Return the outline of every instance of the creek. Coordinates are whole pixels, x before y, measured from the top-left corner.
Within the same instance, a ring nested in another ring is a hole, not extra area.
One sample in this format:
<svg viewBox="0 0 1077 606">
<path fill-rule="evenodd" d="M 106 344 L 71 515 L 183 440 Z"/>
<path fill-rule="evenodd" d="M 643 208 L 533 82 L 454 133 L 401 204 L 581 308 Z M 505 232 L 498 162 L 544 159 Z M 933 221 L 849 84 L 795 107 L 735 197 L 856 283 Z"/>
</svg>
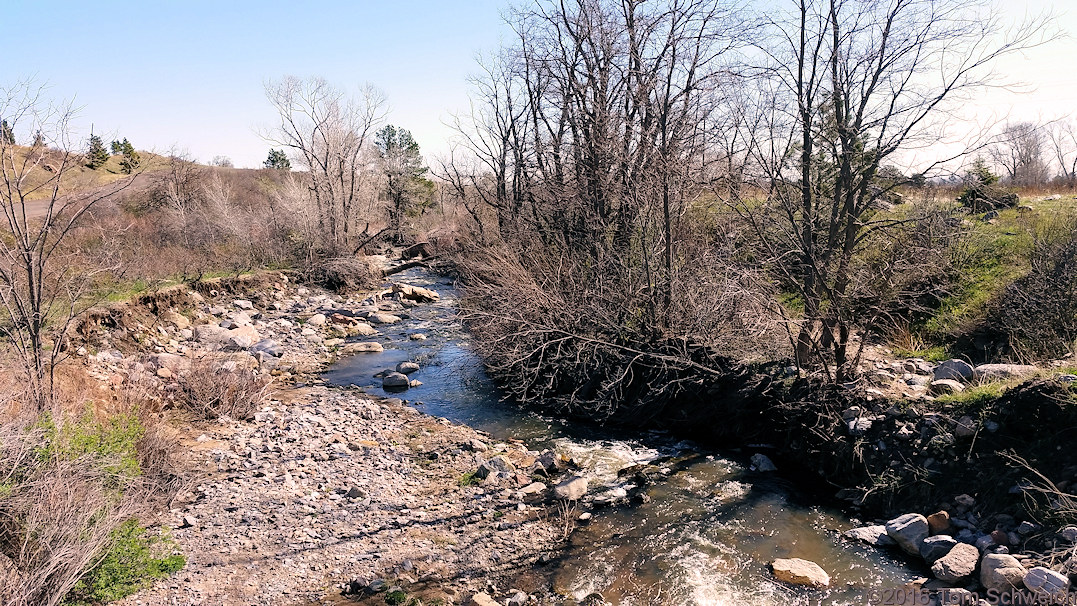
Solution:
<svg viewBox="0 0 1077 606">
<path fill-rule="evenodd" d="M 757 606 L 803 604 L 866 605 L 871 588 L 897 587 L 922 574 L 893 553 L 843 540 L 840 533 L 858 524 L 779 472 L 760 473 L 750 466 L 751 451 L 718 451 L 659 432 L 626 431 L 561 420 L 505 402 L 488 376 L 457 316 L 458 292 L 448 279 L 417 268 L 398 274 L 393 280 L 434 289 L 442 298 L 436 303 L 412 307 L 402 323 L 380 326 L 385 352 L 360 354 L 338 361 L 324 376 L 333 385 L 362 387 L 374 394 L 403 398 L 422 412 L 472 426 L 499 440 L 521 439 L 534 451 L 548 447 L 578 460 L 594 494 L 624 486 L 617 472 L 629 466 L 691 455 L 691 460 L 647 488 L 644 503 L 595 509 L 591 520 L 574 531 L 559 559 L 543 568 L 558 592 L 580 599 L 595 591 L 614 604 L 638 606 L 666 604 L 709 606 L 750 604 Z M 767 568 L 771 560 L 795 556 L 816 562 L 832 577 L 830 590 L 810 591 L 777 582 Z M 385 393 L 374 375 L 403 361 L 417 362 L 421 369 L 410 376 L 423 384 L 401 393 Z M 422 341 L 408 338 L 416 332 L 428 337 Z"/>
</svg>

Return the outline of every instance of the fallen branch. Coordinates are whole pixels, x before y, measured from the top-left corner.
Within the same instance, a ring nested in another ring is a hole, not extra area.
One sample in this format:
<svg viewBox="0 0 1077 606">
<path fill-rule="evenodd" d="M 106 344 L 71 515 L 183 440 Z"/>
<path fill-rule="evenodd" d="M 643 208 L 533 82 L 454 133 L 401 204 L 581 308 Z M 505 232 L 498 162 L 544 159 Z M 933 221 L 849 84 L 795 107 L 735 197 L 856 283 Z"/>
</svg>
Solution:
<svg viewBox="0 0 1077 606">
<path fill-rule="evenodd" d="M 382 270 L 382 276 L 385 277 L 399 273 L 415 267 L 420 267 L 429 268 L 428 261 L 435 259 L 437 257 L 430 257 L 425 259 L 407 262 L 394 267 Z"/>
</svg>

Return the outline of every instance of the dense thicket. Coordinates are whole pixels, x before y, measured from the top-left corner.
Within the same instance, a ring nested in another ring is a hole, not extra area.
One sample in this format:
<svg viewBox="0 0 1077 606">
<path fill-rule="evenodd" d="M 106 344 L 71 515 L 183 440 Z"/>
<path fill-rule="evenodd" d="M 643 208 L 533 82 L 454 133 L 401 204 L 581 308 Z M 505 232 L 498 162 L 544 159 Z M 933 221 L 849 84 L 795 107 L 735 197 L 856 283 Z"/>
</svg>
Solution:
<svg viewBox="0 0 1077 606">
<path fill-rule="evenodd" d="M 999 55 L 1038 41 L 1039 24 L 1032 22 L 1001 43 L 983 37 L 998 26 L 976 1 L 910 0 L 892 3 L 809 0 L 758 9 L 724 2 L 579 0 L 571 3 L 541 2 L 511 15 L 516 41 L 483 63 L 485 72 L 476 80 L 477 111 L 458 120 L 465 146 L 442 165 L 442 174 L 473 219 L 480 239 L 497 250 L 471 256 L 472 320 L 490 352 L 489 360 L 525 398 L 555 396 L 575 405 L 604 410 L 683 385 L 682 378 L 711 372 L 707 359 L 788 358 L 799 367 L 840 383 L 855 375 L 863 342 L 944 296 L 948 256 L 935 254 L 960 235 L 952 204 L 914 204 L 890 214 L 905 187 L 926 182 L 887 165 L 899 152 L 928 143 L 945 128 L 944 109 L 987 82 L 984 68 Z"/>
</svg>

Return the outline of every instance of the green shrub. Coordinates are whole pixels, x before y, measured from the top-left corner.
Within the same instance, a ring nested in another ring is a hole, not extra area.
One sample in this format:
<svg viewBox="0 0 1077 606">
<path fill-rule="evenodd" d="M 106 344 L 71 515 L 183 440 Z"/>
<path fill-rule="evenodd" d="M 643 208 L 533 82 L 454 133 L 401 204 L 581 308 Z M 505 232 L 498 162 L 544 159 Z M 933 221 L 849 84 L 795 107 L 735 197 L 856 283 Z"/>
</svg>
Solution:
<svg viewBox="0 0 1077 606">
<path fill-rule="evenodd" d="M 111 602 L 130 595 L 179 570 L 185 565 L 185 558 L 181 555 L 171 553 L 176 545 L 167 534 L 160 536 L 149 536 L 147 530 L 139 525 L 136 520 L 129 520 L 111 533 L 109 548 L 103 560 L 80 580 L 63 603 L 68 606 L 80 606 Z"/>
</svg>

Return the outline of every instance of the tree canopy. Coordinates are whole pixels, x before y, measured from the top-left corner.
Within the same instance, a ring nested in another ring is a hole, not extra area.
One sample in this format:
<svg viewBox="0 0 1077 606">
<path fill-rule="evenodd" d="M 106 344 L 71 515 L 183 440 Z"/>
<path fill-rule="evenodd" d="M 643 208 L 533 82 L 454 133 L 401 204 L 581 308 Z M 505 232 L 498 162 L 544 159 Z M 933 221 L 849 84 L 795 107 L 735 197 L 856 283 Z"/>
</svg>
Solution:
<svg viewBox="0 0 1077 606">
<path fill-rule="evenodd" d="M 291 163 L 284 150 L 270 149 L 267 159 L 264 162 L 264 167 L 268 169 L 273 169 L 285 171 L 291 171 Z"/>
</svg>

